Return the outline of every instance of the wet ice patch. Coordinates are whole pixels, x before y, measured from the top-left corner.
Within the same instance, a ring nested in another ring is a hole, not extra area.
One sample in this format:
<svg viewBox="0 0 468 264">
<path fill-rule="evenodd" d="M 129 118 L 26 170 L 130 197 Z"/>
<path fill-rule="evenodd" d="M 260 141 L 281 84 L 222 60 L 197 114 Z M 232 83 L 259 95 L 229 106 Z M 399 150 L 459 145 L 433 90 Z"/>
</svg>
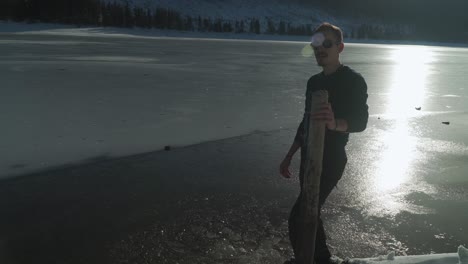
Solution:
<svg viewBox="0 0 468 264">
<path fill-rule="evenodd" d="M 286 210 L 281 222 L 270 218 L 272 211 L 278 210 L 278 205 L 274 202 L 259 201 L 251 197 L 218 195 L 209 199 L 198 199 L 188 198 L 177 203 L 180 207 L 175 210 L 183 212 L 181 216 L 171 219 L 170 223 L 159 223 L 144 231 L 133 234 L 116 244 L 111 254 L 115 263 L 122 263 L 131 260 L 135 263 L 214 263 L 218 264 L 225 263 L 260 264 L 259 263 L 279 264 L 293 255 L 289 245 Z"/>
<path fill-rule="evenodd" d="M 193 108 L 189 107 L 185 107 L 181 106 L 179 107 L 168 107 L 164 109 L 165 111 L 163 112 L 170 114 L 179 115 L 184 115 L 200 113 L 203 111 L 200 109 Z M 180 117 L 182 116 L 178 116 Z"/>
<path fill-rule="evenodd" d="M 422 151 L 426 151 L 442 153 L 457 155 L 468 155 L 468 146 L 462 143 L 459 143 L 451 141 L 442 140 L 438 140 L 427 138 L 421 138 L 421 140 L 419 144 L 418 143 L 418 147 L 420 147 Z"/>
<path fill-rule="evenodd" d="M 98 44 L 107 44 L 109 43 L 99 42 L 79 41 L 58 41 L 38 40 L 0 40 L 0 45 L 3 44 L 25 45 L 72 45 L 91 44 L 95 45 Z"/>
<path fill-rule="evenodd" d="M 64 59 L 66 59 L 78 61 L 88 61 L 109 62 L 129 62 L 144 63 L 155 62 L 159 59 L 151 58 L 136 57 L 130 56 L 80 56 L 78 57 L 68 57 Z"/>
</svg>

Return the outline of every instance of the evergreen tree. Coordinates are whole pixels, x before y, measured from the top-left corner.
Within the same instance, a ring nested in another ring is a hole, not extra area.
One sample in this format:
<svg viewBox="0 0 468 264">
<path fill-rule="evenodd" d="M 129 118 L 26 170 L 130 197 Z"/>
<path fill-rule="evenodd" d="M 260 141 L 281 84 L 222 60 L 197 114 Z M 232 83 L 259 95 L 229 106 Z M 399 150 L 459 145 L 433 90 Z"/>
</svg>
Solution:
<svg viewBox="0 0 468 264">
<path fill-rule="evenodd" d="M 306 30 L 305 34 L 309 36 L 311 36 L 313 33 L 313 29 L 311 24 L 307 24 L 306 29 Z"/>
<path fill-rule="evenodd" d="M 243 20 L 240 22 L 239 33 L 244 33 L 245 32 L 244 25 L 244 21 Z"/>
<path fill-rule="evenodd" d="M 269 34 L 275 34 L 277 32 L 275 26 L 273 22 L 270 18 L 267 18 L 267 29 L 266 33 Z"/>
<path fill-rule="evenodd" d="M 133 27 L 133 17 L 132 13 L 130 9 L 129 3 L 127 2 L 124 8 L 123 17 L 123 26 L 126 27 Z"/>
<path fill-rule="evenodd" d="M 187 16 L 185 20 L 184 30 L 190 31 L 194 31 L 194 28 L 192 18 L 191 16 Z"/>
<path fill-rule="evenodd" d="M 278 28 L 278 33 L 282 35 L 286 34 L 286 25 L 284 21 L 280 21 Z"/>
<path fill-rule="evenodd" d="M 214 27 L 213 31 L 216 32 L 222 32 L 222 23 L 221 19 L 218 18 L 214 23 Z"/>
<path fill-rule="evenodd" d="M 154 18 L 156 27 L 160 29 L 167 29 L 169 26 L 169 10 L 167 9 L 161 8 L 157 8 L 155 13 L 155 17 Z"/>
<path fill-rule="evenodd" d="M 254 29 L 256 34 L 260 34 L 261 29 L 260 27 L 260 23 L 258 19 L 255 21 Z"/>
<path fill-rule="evenodd" d="M 147 8 L 146 12 L 146 16 L 148 27 L 149 28 L 154 28 L 154 23 L 153 16 L 151 10 L 152 9 Z"/>
<path fill-rule="evenodd" d="M 197 30 L 200 31 L 205 31 L 203 29 L 203 25 L 202 20 L 200 16 L 198 16 L 198 26 Z"/>
<path fill-rule="evenodd" d="M 225 32 L 232 32 L 233 30 L 232 26 L 230 22 L 224 22 L 223 25 L 222 31 Z"/>
</svg>

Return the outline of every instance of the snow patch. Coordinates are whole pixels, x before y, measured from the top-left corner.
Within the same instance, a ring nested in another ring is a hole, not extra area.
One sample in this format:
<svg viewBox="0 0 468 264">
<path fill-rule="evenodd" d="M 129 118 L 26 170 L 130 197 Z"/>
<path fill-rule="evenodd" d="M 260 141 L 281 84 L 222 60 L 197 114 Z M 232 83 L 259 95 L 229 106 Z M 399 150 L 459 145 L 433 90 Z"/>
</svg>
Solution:
<svg viewBox="0 0 468 264">
<path fill-rule="evenodd" d="M 468 249 L 461 245 L 458 248 L 459 264 L 468 264 Z"/>
<path fill-rule="evenodd" d="M 458 248 L 458 253 L 433 254 L 423 255 L 401 256 L 395 256 L 395 252 L 391 252 L 385 256 L 385 255 L 374 258 L 351 259 L 349 262 L 351 264 L 456 264 L 454 263 L 463 264 L 468 264 L 468 249 L 461 245 Z"/>
</svg>

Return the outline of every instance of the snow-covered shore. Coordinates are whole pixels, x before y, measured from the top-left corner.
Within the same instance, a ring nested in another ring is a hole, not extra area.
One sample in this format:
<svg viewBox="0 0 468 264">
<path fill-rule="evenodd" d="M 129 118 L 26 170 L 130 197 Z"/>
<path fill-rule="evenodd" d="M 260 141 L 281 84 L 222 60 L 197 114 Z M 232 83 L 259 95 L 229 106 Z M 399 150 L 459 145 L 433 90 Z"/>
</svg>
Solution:
<svg viewBox="0 0 468 264">
<path fill-rule="evenodd" d="M 395 256 L 394 252 L 390 253 L 385 256 L 381 256 L 373 258 L 355 259 L 350 259 L 350 264 L 430 264 L 463 264 L 468 263 L 468 249 L 463 246 L 459 246 L 457 252 L 458 253 L 435 254 L 425 255 Z"/>
<path fill-rule="evenodd" d="M 310 36 L 277 35 L 261 34 L 239 33 L 194 32 L 190 31 L 167 30 L 132 28 L 133 29 L 110 27 L 79 27 L 71 25 L 39 23 L 21 23 L 4 21 L 0 21 L 0 33 L 35 34 L 71 36 L 122 37 L 157 38 L 190 38 L 213 39 L 248 40 L 286 41 L 305 42 L 309 42 Z M 447 47 L 468 47 L 468 43 L 457 43 L 418 41 L 396 40 L 355 39 L 346 38 L 344 42 L 349 43 L 384 44 L 407 45 L 442 46 Z"/>
</svg>

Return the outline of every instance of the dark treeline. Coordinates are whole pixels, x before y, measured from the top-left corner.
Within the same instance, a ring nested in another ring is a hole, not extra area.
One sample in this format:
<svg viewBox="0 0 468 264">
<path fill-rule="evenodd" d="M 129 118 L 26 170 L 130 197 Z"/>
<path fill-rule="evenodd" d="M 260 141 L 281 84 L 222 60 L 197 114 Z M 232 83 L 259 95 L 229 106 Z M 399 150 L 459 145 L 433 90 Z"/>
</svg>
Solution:
<svg viewBox="0 0 468 264">
<path fill-rule="evenodd" d="M 156 8 L 152 9 L 137 7 L 133 7 L 128 4 L 123 4 L 119 2 L 102 2 L 98 0 L 1 0 L 0 7 L 0 20 L 10 20 L 18 22 L 30 22 L 63 23 L 68 24 L 105 26 L 150 28 L 180 30 L 185 31 L 218 32 L 247 33 L 260 34 L 264 33 L 275 34 L 305 35 L 311 33 L 311 25 L 292 26 L 291 24 L 281 21 L 276 23 L 269 19 L 264 19 L 268 25 L 263 25 L 259 18 L 243 19 L 232 21 L 224 20 L 220 18 L 214 19 L 213 18 L 184 16 L 177 11 L 165 8 Z"/>
<path fill-rule="evenodd" d="M 468 36 L 467 32 L 468 24 L 468 16 L 465 14 L 468 9 L 468 1 L 464 0 L 351 0 L 335 0 L 331 1 L 323 0 L 309 0 L 309 2 L 321 7 L 342 17 L 360 18 L 364 17 L 369 18 L 375 18 L 384 23 L 412 25 L 415 31 L 409 37 L 421 40 L 450 41 L 468 41 Z"/>
<path fill-rule="evenodd" d="M 0 3 L 0 20 L 10 20 L 18 22 L 35 22 L 58 23 L 85 25 L 113 26 L 120 27 L 133 27 L 167 29 L 192 31 L 235 32 L 239 33 L 246 32 L 261 33 L 260 24 L 259 19 L 242 20 L 233 22 L 220 19 L 216 19 L 197 17 L 183 16 L 178 12 L 174 10 L 164 8 L 146 9 L 116 2 L 102 2 L 98 0 L 2 0 Z"/>
<path fill-rule="evenodd" d="M 223 20 L 222 18 L 196 17 L 184 16 L 178 11 L 165 8 L 144 8 L 131 6 L 127 3 L 95 0 L 0 0 L 0 20 L 10 20 L 20 22 L 38 22 L 71 24 L 89 26 L 102 26 L 151 28 L 206 32 L 221 32 L 290 35 L 311 35 L 314 24 L 301 25 L 293 24 L 288 21 L 276 21 L 272 18 L 259 18 L 241 19 L 234 21 Z M 389 26 L 384 27 L 366 24 L 357 25 L 345 33 L 345 37 L 350 37 L 358 39 L 408 39 L 415 31 L 414 27 L 404 26 L 404 22 L 413 23 L 409 15 L 402 11 L 400 19 L 385 19 Z M 355 15 L 367 13 L 384 14 L 381 6 L 377 7 L 375 3 L 384 1 L 382 0 L 336 0 L 332 1 L 310 0 L 309 4 L 320 5 L 324 8 L 334 8 L 336 12 L 347 13 L 347 15 Z M 412 2 L 408 0 L 390 0 L 384 2 L 403 1 Z M 353 2 L 352 9 L 349 3 Z"/>
<path fill-rule="evenodd" d="M 95 0 L 13 0 L 0 0 L 0 19 L 5 20 L 37 22 L 57 23 L 76 24 L 96 24 L 99 14 L 99 2 Z"/>
</svg>

